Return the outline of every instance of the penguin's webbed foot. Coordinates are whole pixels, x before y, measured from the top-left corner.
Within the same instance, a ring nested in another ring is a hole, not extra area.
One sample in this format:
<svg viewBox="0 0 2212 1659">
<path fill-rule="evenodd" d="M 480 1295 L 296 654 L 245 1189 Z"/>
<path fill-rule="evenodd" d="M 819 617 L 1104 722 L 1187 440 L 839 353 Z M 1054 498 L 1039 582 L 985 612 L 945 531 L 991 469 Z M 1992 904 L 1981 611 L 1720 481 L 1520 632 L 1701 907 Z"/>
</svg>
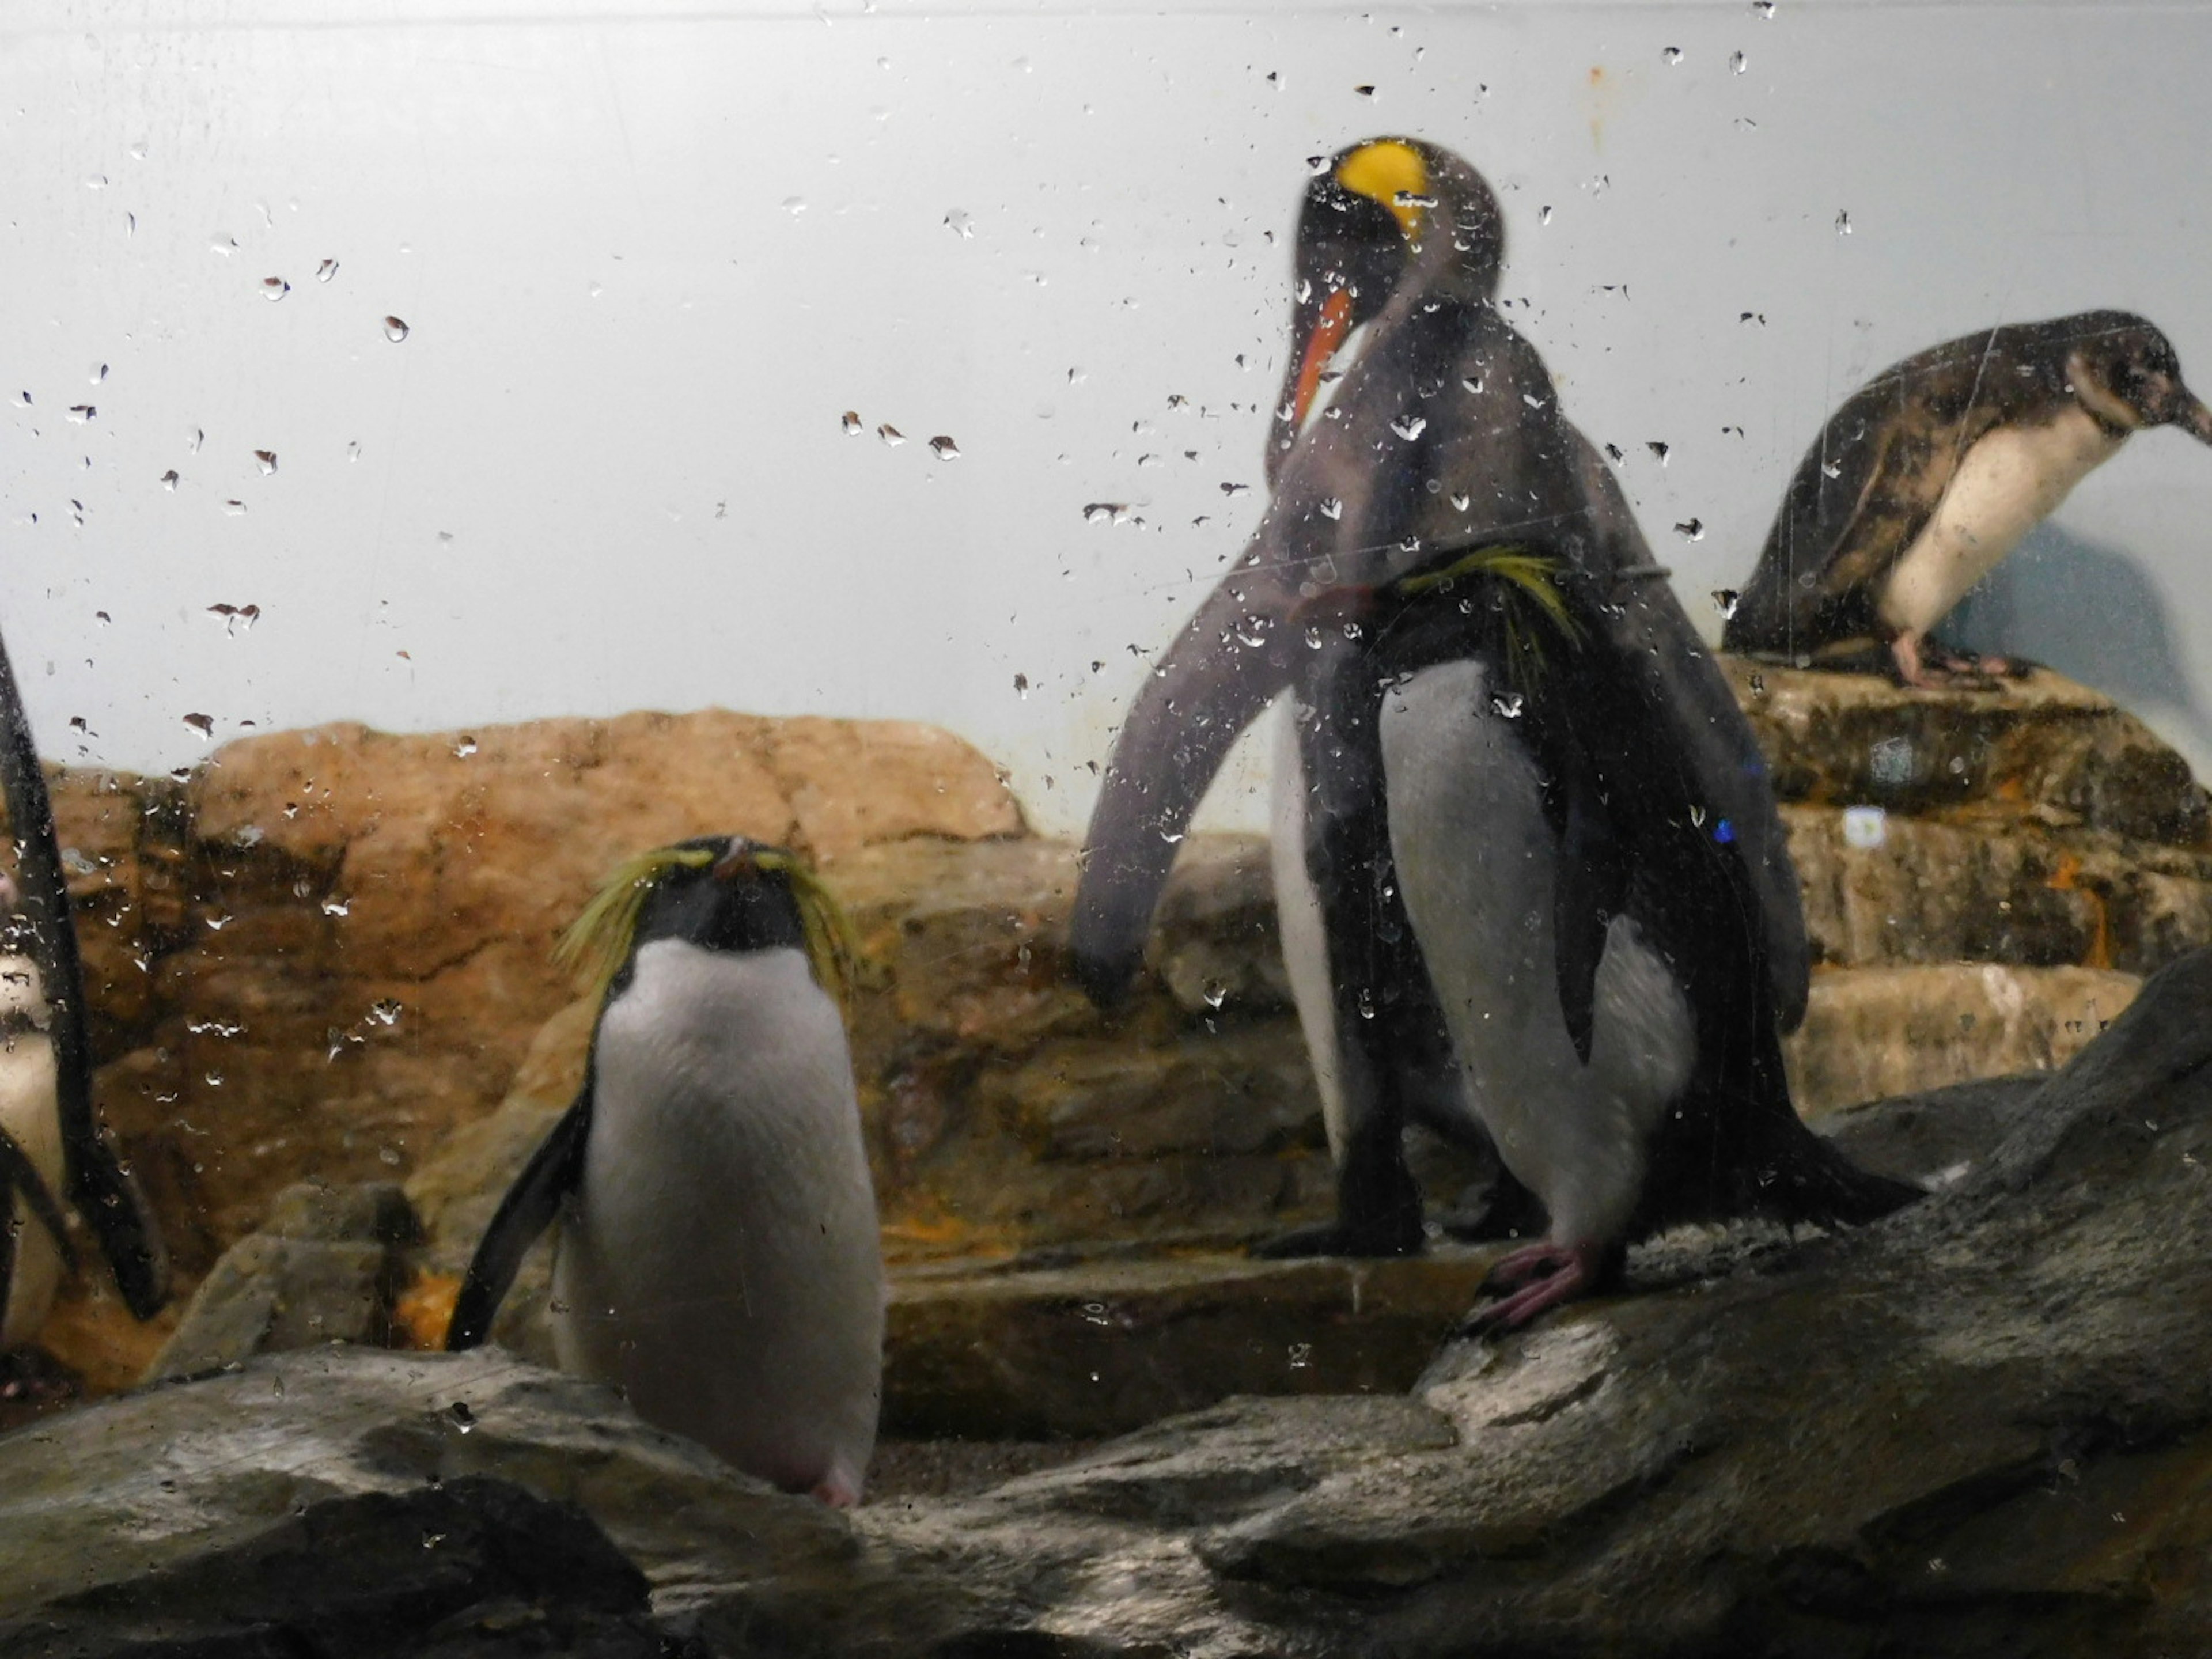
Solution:
<svg viewBox="0 0 2212 1659">
<path fill-rule="evenodd" d="M 1258 1259 L 1292 1260 L 1333 1256 L 1367 1259 L 1405 1257 L 1421 1254 L 1425 1247 L 1425 1234 L 1418 1226 L 1409 1232 L 1403 1228 L 1349 1222 L 1340 1219 L 1293 1229 L 1250 1247 L 1250 1255 Z"/>
<path fill-rule="evenodd" d="M 1462 1328 L 1466 1334 L 1519 1328 L 1551 1308 L 1596 1289 L 1605 1280 L 1620 1252 L 1600 1240 L 1564 1243 L 1547 1241 L 1512 1252 L 1499 1261 L 1486 1275 L 1479 1295 L 1498 1290 L 1511 1292 L 1471 1315 Z"/>
<path fill-rule="evenodd" d="M 1947 645 L 1927 635 L 1906 631 L 1899 633 L 1891 642 L 1891 655 L 1899 684 L 1925 690 L 1996 690 L 2002 680 L 2022 678 L 2033 672 L 2033 665 L 1999 656 L 1986 656 Z"/>
</svg>

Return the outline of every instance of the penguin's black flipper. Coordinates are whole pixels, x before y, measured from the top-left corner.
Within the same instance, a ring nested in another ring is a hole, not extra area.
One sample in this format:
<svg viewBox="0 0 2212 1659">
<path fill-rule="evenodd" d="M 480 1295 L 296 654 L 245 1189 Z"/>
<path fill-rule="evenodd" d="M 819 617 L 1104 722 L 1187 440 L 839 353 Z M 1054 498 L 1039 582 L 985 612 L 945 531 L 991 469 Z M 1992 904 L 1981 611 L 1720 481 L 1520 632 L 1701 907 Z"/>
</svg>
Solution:
<svg viewBox="0 0 2212 1659">
<path fill-rule="evenodd" d="M 471 1261 L 457 1298 L 444 1345 L 448 1352 L 462 1352 L 482 1344 L 527 1251 L 555 1218 L 563 1201 L 580 1181 L 591 1122 L 593 1090 L 588 1062 L 586 1082 L 574 1102 L 542 1142 L 501 1201 Z"/>
<path fill-rule="evenodd" d="M 50 1017 L 49 1033 L 56 1066 L 56 1108 L 64 1145 L 66 1190 L 97 1238 L 126 1306 L 137 1319 L 148 1319 L 167 1302 L 171 1267 L 157 1224 L 142 1189 L 97 1121 L 93 1103 L 92 1073 L 81 961 L 49 794 L 4 644 L 0 642 L 0 783 L 17 853 L 18 884 Z"/>
<path fill-rule="evenodd" d="M 1603 793 L 1583 746 L 1571 743 L 1554 746 L 1559 764 L 1552 777 L 1560 823 L 1553 883 L 1554 963 L 1561 1012 L 1578 1060 L 1588 1065 L 1594 1040 L 1595 979 L 1604 953 L 1612 918 L 1625 908 L 1631 878 L 1626 848 L 1613 830 Z"/>
<path fill-rule="evenodd" d="M 0 1127 L 0 1230 L 7 1230 L 13 1194 L 21 1192 L 28 1204 L 33 1218 L 49 1232 L 70 1270 L 74 1271 L 78 1264 L 60 1206 L 28 1154 L 7 1130 Z M 6 1308 L 9 1275 L 0 1270 L 0 1311 Z"/>
</svg>

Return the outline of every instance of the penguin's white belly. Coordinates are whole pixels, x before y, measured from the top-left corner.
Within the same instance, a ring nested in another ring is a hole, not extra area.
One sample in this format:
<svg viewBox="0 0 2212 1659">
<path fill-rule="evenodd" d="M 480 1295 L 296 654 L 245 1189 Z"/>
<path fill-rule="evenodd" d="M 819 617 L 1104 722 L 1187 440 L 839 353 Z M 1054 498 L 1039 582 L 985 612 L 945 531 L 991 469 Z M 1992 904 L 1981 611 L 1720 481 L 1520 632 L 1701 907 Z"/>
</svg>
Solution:
<svg viewBox="0 0 2212 1659">
<path fill-rule="evenodd" d="M 1882 621 L 1896 629 L 1924 633 L 1936 623 L 2095 467 L 2112 457 L 2125 441 L 2111 435 L 2079 407 L 2070 407 L 2047 424 L 1996 428 L 1968 449 L 1930 519 L 1893 567 L 1876 607 Z"/>
<path fill-rule="evenodd" d="M 1539 772 L 1512 720 L 1495 711 L 1484 665 L 1463 660 L 1425 670 L 1385 695 L 1380 734 L 1389 786 L 1392 847 L 1405 902 L 1440 998 L 1474 1106 L 1512 1173 L 1546 1202 L 1558 1241 L 1608 1241 L 1622 1235 L 1639 1197 L 1650 1135 L 1690 1078 L 1696 1048 L 1691 1008 L 1670 971 L 1626 916 L 1613 919 L 1596 978 L 1591 1059 L 1586 1066 L 1576 1054 L 1559 1004 L 1553 951 L 1554 838 L 1543 816 Z"/>
<path fill-rule="evenodd" d="M 1279 722 L 1272 782 L 1271 855 L 1281 947 L 1324 1115 L 1324 1123 L 1333 1157 L 1341 1162 L 1347 1128 L 1335 1024 L 1334 989 L 1328 963 L 1323 908 L 1306 863 L 1307 787 L 1300 747 L 1296 696 L 1284 698 L 1274 716 Z"/>
<path fill-rule="evenodd" d="M 26 1152 L 58 1204 L 63 1201 L 64 1157 L 58 1112 L 56 1066 L 50 1039 L 30 1022 L 45 1009 L 35 967 L 26 958 L 0 957 L 0 1124 Z M 42 1328 L 59 1287 L 64 1265 L 59 1248 L 20 1194 L 15 1194 L 10 1212 L 15 1227 L 13 1265 L 0 1310 L 0 1352 L 33 1340 Z"/>
<path fill-rule="evenodd" d="M 738 1468 L 794 1492 L 830 1486 L 857 1498 L 875 1438 L 879 1401 L 884 1296 L 878 1229 L 844 1031 L 838 1012 L 795 949 L 725 953 L 665 939 L 638 951 L 633 982 L 605 1011 L 597 1039 L 592 1116 L 580 1190 L 562 1223 L 553 1284 L 555 1347 L 563 1367 L 618 1384 L 646 1419 L 700 1441 Z"/>
</svg>

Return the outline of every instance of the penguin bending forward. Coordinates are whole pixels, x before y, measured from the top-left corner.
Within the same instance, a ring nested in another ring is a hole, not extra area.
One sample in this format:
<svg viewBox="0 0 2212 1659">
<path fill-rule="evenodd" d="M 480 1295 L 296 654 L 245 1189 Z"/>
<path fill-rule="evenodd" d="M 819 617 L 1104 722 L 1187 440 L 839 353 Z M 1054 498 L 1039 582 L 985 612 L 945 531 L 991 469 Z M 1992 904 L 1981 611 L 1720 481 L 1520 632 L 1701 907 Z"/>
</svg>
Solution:
<svg viewBox="0 0 2212 1659">
<path fill-rule="evenodd" d="M 843 919 L 819 883 L 792 854 L 735 836 L 695 839 L 638 856 L 616 871 L 562 939 L 562 952 L 603 995 L 581 1091 L 503 1200 L 467 1270 L 445 1346 L 457 1351 L 481 1343 L 529 1245 L 559 1215 L 550 1322 L 561 1367 L 619 1387 L 646 1420 L 700 1442 L 741 1470 L 841 1508 L 858 1503 L 878 1430 L 885 1292 L 876 1212 L 841 1007 L 854 957 Z"/>
<path fill-rule="evenodd" d="M 1938 345 L 1893 366 L 1860 388 L 1830 417 L 1792 477 L 1752 578 L 1723 629 L 1723 648 L 1842 667 L 1883 652 L 1901 684 L 1930 688 L 2010 671 L 2004 660 L 1976 658 L 1930 640 L 1929 630 L 2088 474 L 2146 426 L 2174 425 L 2212 445 L 2212 411 L 2188 390 L 2171 343 L 2147 319 L 2124 312 L 2098 311 L 1984 331 Z"/>
<path fill-rule="evenodd" d="M 1421 574 L 1331 597 L 1330 614 L 1357 629 L 1358 649 L 1335 656 L 1313 686 L 1312 744 L 1340 756 L 1311 814 L 1316 866 L 1382 869 L 1394 876 L 1442 1007 L 1471 1104 L 1513 1176 L 1539 1196 L 1551 1220 L 1548 1237 L 1501 1260 L 1488 1283 L 1508 1291 L 1474 1322 L 1510 1328 L 1615 1275 L 1633 1239 L 1676 1223 L 1758 1214 L 1788 1222 L 1863 1223 L 1917 1198 L 1920 1189 L 1862 1171 L 1803 1125 L 1790 1101 L 1756 884 L 1729 822 L 1709 815 L 1692 759 L 1606 631 L 1591 584 L 1559 560 L 1517 545 L 1438 552 Z"/>
<path fill-rule="evenodd" d="M 1425 1248 L 1421 1196 L 1403 1157 L 1401 1130 L 1410 1118 L 1463 1141 L 1482 1136 L 1434 994 L 1442 980 L 1409 927 L 1386 859 L 1330 853 L 1327 805 L 1377 763 L 1316 727 L 1315 689 L 1359 647 L 1351 622 L 1326 616 L 1329 593 L 1388 584 L 1425 568 L 1438 550 L 1540 534 L 1558 557 L 1595 585 L 1595 619 L 1716 817 L 1731 822 L 1752 887 L 1773 1009 L 1787 1028 L 1802 1018 L 1810 964 L 1796 878 L 1752 729 L 1652 558 L 1620 488 L 1594 447 L 1565 416 L 1541 357 L 1492 301 L 1504 251 L 1498 205 L 1480 173 L 1456 155 L 1415 138 L 1381 137 L 1350 147 L 1316 167 L 1298 215 L 1291 351 L 1269 445 L 1270 505 L 1248 549 L 1164 652 L 1126 714 L 1092 817 L 1070 941 L 1078 976 L 1102 1003 L 1118 1000 L 1141 961 L 1153 908 L 1191 817 L 1236 736 L 1282 692 L 1294 705 L 1275 769 L 1273 857 L 1284 950 L 1338 1168 L 1336 1222 L 1278 1242 L 1269 1253 L 1410 1254 Z M 1484 752 L 1472 729 L 1440 732 L 1440 765 L 1477 764 Z M 1338 377 L 1345 343 L 1364 327 L 1364 348 Z"/>
</svg>

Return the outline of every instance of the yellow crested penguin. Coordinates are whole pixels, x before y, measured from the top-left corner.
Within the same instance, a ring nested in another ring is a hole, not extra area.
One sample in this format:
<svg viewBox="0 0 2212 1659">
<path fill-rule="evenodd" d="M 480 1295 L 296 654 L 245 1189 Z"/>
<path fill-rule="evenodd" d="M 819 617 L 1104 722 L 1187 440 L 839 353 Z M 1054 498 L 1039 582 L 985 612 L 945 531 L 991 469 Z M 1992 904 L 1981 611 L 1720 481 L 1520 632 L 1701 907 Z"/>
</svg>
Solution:
<svg viewBox="0 0 2212 1659">
<path fill-rule="evenodd" d="M 1275 767 L 1273 850 L 1283 944 L 1338 1165 L 1338 1219 L 1278 1243 L 1277 1252 L 1404 1255 L 1424 1248 L 1420 1195 L 1403 1158 L 1400 1131 L 1410 1117 L 1470 1139 L 1483 1120 L 1439 1031 L 1437 945 L 1408 927 L 1387 847 L 1348 843 L 1330 822 L 1340 801 L 1358 801 L 1377 760 L 1316 716 L 1313 689 L 1358 647 L 1358 620 L 1332 614 L 1342 592 L 1385 586 L 1450 551 L 1538 532 L 1598 596 L 1595 623 L 1690 768 L 1700 814 L 1737 848 L 1756 896 L 1771 1012 L 1787 1029 L 1803 1015 L 1810 962 L 1795 877 L 1760 755 L 1746 720 L 1654 561 L 1616 481 L 1588 440 L 1565 419 L 1543 361 L 1492 301 L 1504 253 L 1501 215 L 1486 181 L 1465 160 L 1423 140 L 1386 137 L 1352 146 L 1316 167 L 1298 218 L 1291 353 L 1271 438 L 1272 501 L 1248 549 L 1164 653 L 1126 714 L 1091 823 L 1071 934 L 1076 973 L 1102 1002 L 1120 997 L 1141 959 L 1154 906 L 1184 830 L 1231 742 L 1279 692 L 1291 691 L 1294 709 Z M 1481 770 L 1486 752 L 1474 730 L 1437 732 L 1436 765 Z M 1310 420 L 1346 338 L 1364 325 L 1364 347 Z M 1508 941 L 1462 934 L 1455 948 L 1500 951 Z"/>
<path fill-rule="evenodd" d="M 0 947 L 0 1194 L 4 1194 L 8 1237 L 0 1239 L 0 1349 L 32 1340 L 51 1306 L 63 1269 L 75 1266 L 59 1205 L 73 1205 L 100 1245 L 126 1308 L 141 1321 L 160 1310 L 169 1297 L 170 1268 L 160 1229 L 141 1188 L 98 1119 L 94 1106 L 82 971 L 51 800 L 5 646 L 0 644 L 0 786 L 16 852 L 17 877 L 8 881 L 0 905 L 9 916 Z"/>
<path fill-rule="evenodd" d="M 2139 315 L 2098 310 L 2031 324 L 2002 325 L 1938 345 L 1898 363 L 1863 386 L 1829 418 L 1793 476 L 1751 580 L 1723 629 L 1724 649 L 1849 667 L 1882 652 L 1901 684 L 1930 688 L 2008 672 L 2011 664 L 1964 653 L 1930 639 L 1929 631 L 2089 473 L 2144 427 L 2172 425 L 2212 444 L 2212 411 L 2185 386 L 2175 350 L 2161 331 Z"/>
<path fill-rule="evenodd" d="M 561 1367 L 619 1386 L 645 1419 L 698 1441 L 743 1471 L 841 1508 L 859 1502 L 878 1427 L 885 1294 L 878 1222 L 842 1012 L 854 958 L 843 918 L 818 882 L 793 854 L 734 836 L 694 839 L 641 855 L 616 871 L 562 939 L 563 955 L 602 996 L 582 1090 L 503 1200 L 467 1270 L 446 1343 L 453 1351 L 481 1343 L 528 1247 L 557 1215 L 561 1224 L 552 1285 L 551 1327 Z"/>
<path fill-rule="evenodd" d="M 1919 1189 L 1862 1171 L 1805 1126 L 1794 1110 L 1782 1056 L 1758 893 L 1741 846 L 1704 817 L 1705 791 L 1672 720 L 1646 696 L 1633 664 L 1607 635 L 1595 585 L 1533 542 L 1441 552 L 1419 574 L 1336 596 L 1332 613 L 1357 629 L 1354 649 L 1332 653 L 1308 688 L 1321 740 L 1343 757 L 1312 817 L 1323 856 L 1353 864 L 1388 860 L 1440 1003 L 1470 1104 L 1513 1176 L 1542 1201 L 1548 1233 L 1496 1264 L 1488 1282 L 1505 1293 L 1473 1322 L 1510 1329 L 1613 1277 L 1633 1239 L 1671 1224 L 1752 1215 L 1825 1224 L 1868 1222 L 1919 1196 Z"/>
</svg>

